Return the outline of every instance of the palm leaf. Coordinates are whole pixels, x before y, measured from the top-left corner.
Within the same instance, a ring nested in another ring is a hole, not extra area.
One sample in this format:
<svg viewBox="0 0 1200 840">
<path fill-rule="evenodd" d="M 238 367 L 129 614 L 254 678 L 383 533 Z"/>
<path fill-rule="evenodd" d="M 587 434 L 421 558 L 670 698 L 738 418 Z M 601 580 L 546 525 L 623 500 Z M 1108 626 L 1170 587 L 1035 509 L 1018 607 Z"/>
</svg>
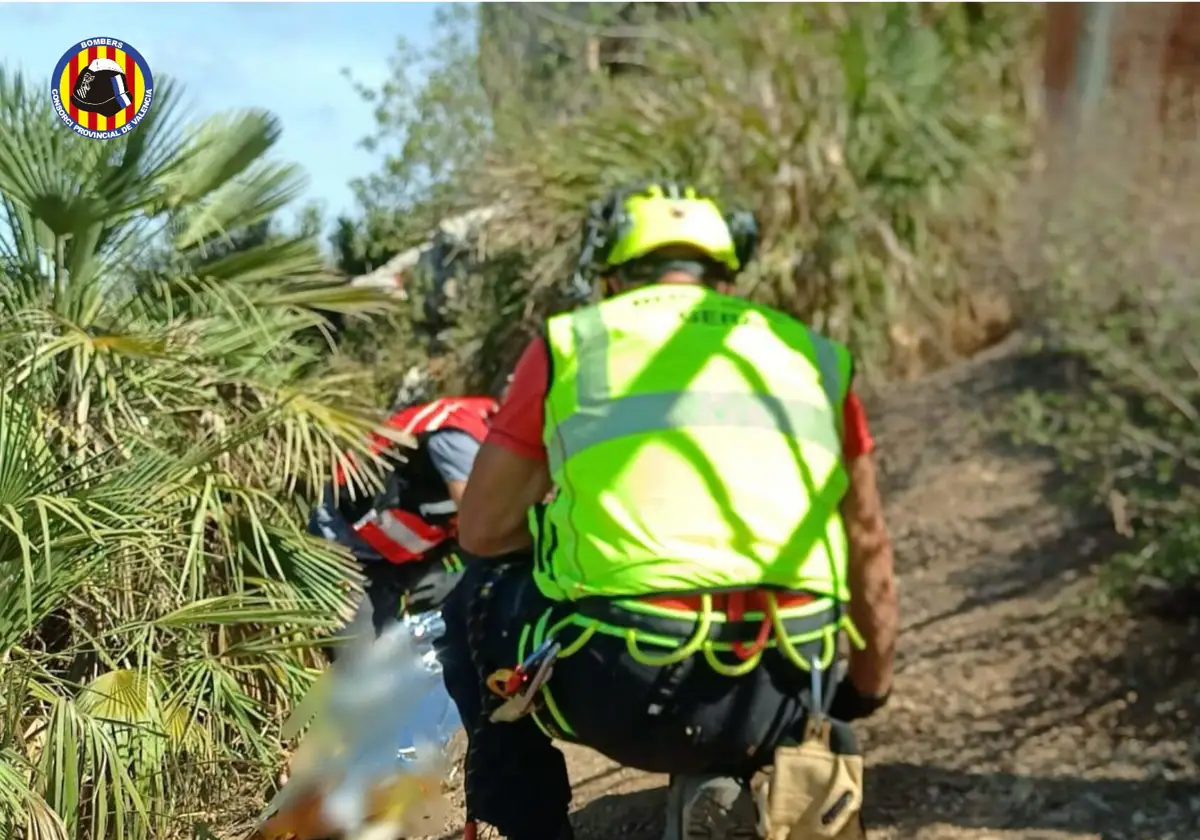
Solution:
<svg viewBox="0 0 1200 840">
<path fill-rule="evenodd" d="M 328 275 L 312 239 L 271 235 L 244 247 L 230 247 L 235 231 L 262 222 L 294 198 L 303 182 L 297 170 L 265 158 L 278 138 L 278 121 L 263 112 L 234 112 L 188 129 L 176 88 L 160 82 L 151 114 L 131 134 L 105 144 L 81 140 L 59 125 L 44 98 L 17 77 L 0 72 L 0 657 L 0 831 L 58 840 L 148 840 L 184 831 L 185 796 L 219 800 L 232 775 L 249 774 L 254 785 L 271 778 L 280 756 L 273 734 L 287 707 L 311 682 L 315 647 L 340 620 L 359 581 L 352 559 L 303 533 L 309 495 L 342 463 L 358 484 L 377 483 L 381 461 L 367 446 L 380 417 L 359 393 L 364 375 L 330 374 L 326 342 L 329 311 L 366 317 L 394 306 L 378 293 L 343 288 Z"/>
</svg>

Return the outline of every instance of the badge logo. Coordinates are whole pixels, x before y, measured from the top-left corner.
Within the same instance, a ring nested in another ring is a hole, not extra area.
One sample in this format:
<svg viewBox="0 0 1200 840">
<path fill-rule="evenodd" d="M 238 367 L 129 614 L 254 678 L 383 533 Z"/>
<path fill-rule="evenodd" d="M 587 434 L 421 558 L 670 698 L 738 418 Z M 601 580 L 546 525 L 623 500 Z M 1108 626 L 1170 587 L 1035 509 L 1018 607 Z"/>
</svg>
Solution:
<svg viewBox="0 0 1200 840">
<path fill-rule="evenodd" d="M 149 67 L 142 55 L 130 45 L 113 38 L 91 38 L 75 44 L 60 59 L 52 76 L 51 95 L 55 110 L 62 122 L 83 138 L 106 140 L 128 134 L 144 119 L 153 101 L 153 78 Z"/>
</svg>

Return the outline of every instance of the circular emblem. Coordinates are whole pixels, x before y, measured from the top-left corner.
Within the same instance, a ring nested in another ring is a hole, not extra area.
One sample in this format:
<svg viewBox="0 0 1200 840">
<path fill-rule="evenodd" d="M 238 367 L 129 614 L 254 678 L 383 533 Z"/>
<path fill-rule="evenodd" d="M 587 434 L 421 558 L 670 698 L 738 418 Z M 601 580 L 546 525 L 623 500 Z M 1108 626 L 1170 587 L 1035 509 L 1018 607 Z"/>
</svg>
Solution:
<svg viewBox="0 0 1200 840">
<path fill-rule="evenodd" d="M 153 81 L 150 68 L 140 53 L 127 43 L 113 38 L 90 38 L 75 44 L 60 59 L 52 76 L 51 95 L 54 107 L 61 121 L 82 137 L 105 140 L 129 134 L 144 118 L 153 102 Z"/>
</svg>

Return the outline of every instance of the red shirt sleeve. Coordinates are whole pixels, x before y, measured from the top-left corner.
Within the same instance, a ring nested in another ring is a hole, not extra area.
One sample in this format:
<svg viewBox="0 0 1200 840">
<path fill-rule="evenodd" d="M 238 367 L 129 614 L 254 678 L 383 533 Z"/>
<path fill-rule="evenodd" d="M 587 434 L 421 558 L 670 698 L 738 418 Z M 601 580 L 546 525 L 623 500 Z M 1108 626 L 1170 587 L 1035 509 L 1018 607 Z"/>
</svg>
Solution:
<svg viewBox="0 0 1200 840">
<path fill-rule="evenodd" d="M 854 391 L 850 390 L 845 399 L 843 407 L 843 452 L 844 458 L 847 463 L 863 455 L 869 454 L 874 450 L 875 444 L 868 427 L 865 411 L 860 400 Z"/>
<path fill-rule="evenodd" d="M 485 442 L 500 446 L 518 455 L 533 460 L 546 461 L 547 455 L 542 438 L 544 426 L 544 403 L 548 389 L 549 363 L 544 341 L 538 337 L 527 346 L 516 366 L 505 397 L 491 422 L 491 427 Z"/>
</svg>

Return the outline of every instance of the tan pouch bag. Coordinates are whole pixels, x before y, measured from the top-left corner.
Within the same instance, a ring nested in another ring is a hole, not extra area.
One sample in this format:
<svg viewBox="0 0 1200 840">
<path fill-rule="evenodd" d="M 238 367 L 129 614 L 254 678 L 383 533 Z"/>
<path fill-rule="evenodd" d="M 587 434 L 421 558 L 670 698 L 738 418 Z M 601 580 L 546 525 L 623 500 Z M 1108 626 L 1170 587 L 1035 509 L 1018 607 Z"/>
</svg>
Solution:
<svg viewBox="0 0 1200 840">
<path fill-rule="evenodd" d="M 774 753 L 774 764 L 768 789 L 766 807 L 760 810 L 765 818 L 764 833 L 771 840 L 866 840 L 860 814 L 863 802 L 863 758 L 856 755 L 839 755 L 831 752 L 828 721 L 818 726 L 810 726 L 804 742 L 800 746 L 781 747 Z"/>
</svg>

